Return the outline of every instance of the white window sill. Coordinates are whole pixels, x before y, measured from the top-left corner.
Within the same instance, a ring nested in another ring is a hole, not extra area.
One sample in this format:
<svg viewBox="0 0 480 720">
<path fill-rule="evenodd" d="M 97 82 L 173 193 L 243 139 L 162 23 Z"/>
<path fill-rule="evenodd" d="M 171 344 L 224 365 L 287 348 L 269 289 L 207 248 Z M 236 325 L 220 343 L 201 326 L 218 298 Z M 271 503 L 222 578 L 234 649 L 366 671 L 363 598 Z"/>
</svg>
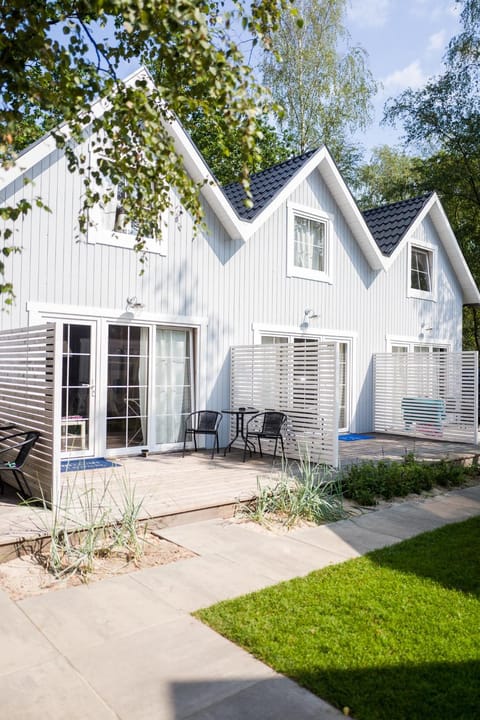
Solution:
<svg viewBox="0 0 480 720">
<path fill-rule="evenodd" d="M 436 303 L 436 298 L 433 292 L 422 291 L 416 289 L 410 288 L 407 294 L 407 297 L 412 298 L 431 301 Z"/>
<path fill-rule="evenodd" d="M 296 266 L 288 267 L 287 276 L 290 277 L 295 277 L 312 280 L 317 282 L 321 282 L 329 284 L 333 284 L 332 277 L 323 272 L 313 270 L 306 268 L 301 268 Z"/>
<path fill-rule="evenodd" d="M 88 234 L 88 243 L 93 244 L 98 244 L 107 245 L 124 249 L 129 249 L 133 250 L 136 242 L 135 236 L 125 233 L 113 232 L 97 230 L 90 228 Z M 167 254 L 164 240 L 159 241 L 150 238 L 145 241 L 145 251 L 151 253 L 163 256 Z"/>
</svg>

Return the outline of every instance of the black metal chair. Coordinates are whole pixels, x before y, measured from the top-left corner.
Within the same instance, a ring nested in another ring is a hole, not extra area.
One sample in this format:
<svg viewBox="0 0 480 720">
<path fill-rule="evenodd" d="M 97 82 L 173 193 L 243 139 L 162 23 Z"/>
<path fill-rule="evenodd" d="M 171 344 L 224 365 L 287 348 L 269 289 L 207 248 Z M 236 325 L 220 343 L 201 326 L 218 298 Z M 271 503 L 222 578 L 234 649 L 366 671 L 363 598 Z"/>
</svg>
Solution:
<svg viewBox="0 0 480 720">
<path fill-rule="evenodd" d="M 0 438 L 2 444 L 8 442 L 8 446 L 0 448 L 0 476 L 6 472 L 11 472 L 16 481 L 21 494 L 26 498 L 33 496 L 30 487 L 22 469 L 27 459 L 30 452 L 39 438 L 40 433 L 33 431 L 23 431 L 8 435 Z M 2 495 L 4 491 L 4 482 L 0 479 L 0 486 Z M 10 460 L 4 459 L 10 457 Z"/>
<path fill-rule="evenodd" d="M 193 436 L 195 451 L 197 451 L 196 435 L 212 435 L 215 439 L 212 449 L 212 460 L 214 456 L 215 445 L 216 443 L 217 453 L 219 452 L 219 446 L 218 429 L 222 416 L 222 412 L 204 410 L 192 412 L 185 418 L 185 428 L 182 458 L 185 454 L 185 448 L 188 435 Z"/>
<path fill-rule="evenodd" d="M 249 450 L 251 456 L 251 450 L 248 443 L 254 444 L 255 439 L 258 441 L 260 455 L 263 459 L 263 454 L 261 444 L 261 439 L 275 440 L 275 444 L 273 458 L 275 460 L 278 442 L 280 439 L 283 460 L 285 457 L 285 453 L 282 432 L 287 422 L 287 417 L 284 413 L 277 411 L 267 411 L 257 414 L 248 420 L 246 428 L 244 449 L 243 456 L 243 462 L 245 462 L 247 449 Z"/>
</svg>

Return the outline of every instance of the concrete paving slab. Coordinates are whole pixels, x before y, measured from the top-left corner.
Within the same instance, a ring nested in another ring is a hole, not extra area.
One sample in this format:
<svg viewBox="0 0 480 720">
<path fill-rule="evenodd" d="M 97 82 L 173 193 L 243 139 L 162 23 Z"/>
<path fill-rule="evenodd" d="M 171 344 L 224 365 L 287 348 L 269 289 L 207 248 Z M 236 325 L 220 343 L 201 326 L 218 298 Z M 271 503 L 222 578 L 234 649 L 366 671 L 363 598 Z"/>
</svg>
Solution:
<svg viewBox="0 0 480 720">
<path fill-rule="evenodd" d="M 460 493 L 451 493 L 447 495 L 440 495 L 426 501 L 424 505 L 434 515 L 443 520 L 443 524 L 462 521 L 480 514 L 480 503 Z"/>
<path fill-rule="evenodd" d="M 132 579 L 132 575 L 125 575 L 89 585 L 85 585 L 22 600 L 18 604 L 23 612 L 62 653 L 66 653 L 94 646 L 114 637 L 126 635 L 151 626 L 167 622 L 179 616 L 180 612 L 156 596 L 144 586 L 137 583 Z"/>
<path fill-rule="evenodd" d="M 352 522 L 361 529 L 365 529 L 391 536 L 401 540 L 408 539 L 420 533 L 433 528 L 428 523 L 427 516 L 412 518 L 407 513 L 401 515 L 392 509 L 385 509 L 372 512 L 352 519 Z"/>
<path fill-rule="evenodd" d="M 155 568 L 149 568 L 132 575 L 132 579 L 144 585 L 170 605 L 187 612 L 209 606 L 223 600 L 256 591 L 274 582 L 271 578 L 256 571 L 251 565 L 247 572 L 244 566 L 218 555 L 206 555 L 183 560 L 176 563 Z"/>
<path fill-rule="evenodd" d="M 339 536 L 335 531 L 336 524 L 313 527 L 306 527 L 292 530 L 289 535 L 291 539 L 333 552 L 345 560 L 359 557 L 362 553 L 348 542 Z"/>
<path fill-rule="evenodd" d="M 40 663 L 7 675 L 0 677 L 0 717 L 4 720 L 38 720 L 43 717 L 47 720 L 119 720 L 117 716 L 64 658 L 57 656 L 55 659 Z"/>
<path fill-rule="evenodd" d="M 180 619 L 126 636 L 112 638 L 103 644 L 68 655 L 72 664 L 122 720 L 151 720 L 157 718 L 164 720 L 181 720 L 230 696 L 261 680 L 269 679 L 275 675 L 272 670 L 191 617 L 185 616 Z M 182 692 L 173 692 L 181 686 Z"/>
<path fill-rule="evenodd" d="M 290 680 L 286 678 L 277 676 L 273 678 L 259 682 L 199 712 L 189 716 L 189 720 L 335 720 L 345 718 L 344 714 Z M 181 684 L 173 687 L 173 695 L 181 696 L 185 688 Z"/>
<path fill-rule="evenodd" d="M 307 574 L 315 569 L 341 561 L 345 558 L 329 550 L 306 546 L 299 547 L 295 540 L 287 536 L 270 534 L 244 524 L 241 525 L 217 520 L 198 524 L 198 535 L 189 528 L 168 528 L 166 534 L 161 530 L 161 535 L 199 553 L 214 552 L 243 566 L 249 572 L 254 562 L 255 571 L 276 582 Z"/>
<path fill-rule="evenodd" d="M 56 653 L 54 648 L 22 611 L 4 592 L 0 590 L 0 676 L 7 675 L 20 671 L 25 672 L 29 667 L 45 663 L 54 658 Z M 2 707 L 1 693 L 0 695 L 0 711 Z"/>
<path fill-rule="evenodd" d="M 274 581 L 278 582 L 305 575 L 315 570 L 344 561 L 344 557 L 328 550 L 281 537 L 276 539 L 271 544 L 263 542 L 257 542 L 255 549 L 243 547 L 237 548 L 233 551 L 225 551 L 233 560 L 244 567 L 244 572 L 248 573 L 250 568 L 254 567 L 256 571 L 266 575 Z"/>
<path fill-rule="evenodd" d="M 158 533 L 161 537 L 188 548 L 193 551 L 202 555 L 210 553 L 218 554 L 219 550 L 227 548 L 232 549 L 244 545 L 251 546 L 252 538 L 252 533 L 246 529 L 246 525 L 235 524 L 228 521 L 213 519 L 193 524 L 164 528 Z"/>
<path fill-rule="evenodd" d="M 469 487 L 463 488 L 451 492 L 450 495 L 458 495 L 470 498 L 470 499 L 480 501 L 480 485 L 476 485 Z"/>
<path fill-rule="evenodd" d="M 391 545 L 402 540 L 392 534 L 387 534 L 374 527 L 371 530 L 364 527 L 358 527 L 355 523 L 353 519 L 336 522 L 328 526 L 332 531 L 336 537 L 342 540 L 355 550 L 362 555 L 370 551 Z"/>
</svg>

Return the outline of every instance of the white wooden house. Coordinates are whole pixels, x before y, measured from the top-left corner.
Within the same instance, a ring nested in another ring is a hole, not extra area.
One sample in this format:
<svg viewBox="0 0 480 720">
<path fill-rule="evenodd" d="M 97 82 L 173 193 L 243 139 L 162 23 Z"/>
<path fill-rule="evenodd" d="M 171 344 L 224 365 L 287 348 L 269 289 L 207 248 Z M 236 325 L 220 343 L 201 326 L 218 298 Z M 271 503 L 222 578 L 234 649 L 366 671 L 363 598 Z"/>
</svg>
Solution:
<svg viewBox="0 0 480 720">
<path fill-rule="evenodd" d="M 436 193 L 362 213 L 324 146 L 253 176 L 254 208 L 246 209 L 240 185 L 219 186 L 178 121 L 169 126 L 179 155 L 194 179 L 209 178 L 202 193 L 207 229 L 194 240 L 191 217 L 179 207 L 174 188 L 171 196 L 176 218 L 169 215 L 163 241 L 148 243 L 148 265 L 142 277 L 129 228 L 119 229 L 117 208 L 99 211 L 87 236 L 78 241 L 77 221 L 82 190 L 81 178 L 69 172 L 64 155 L 48 136 L 22 154 L 15 169 L 0 174 L 1 203 L 41 197 L 52 213 L 36 208 L 14 225 L 14 241 L 23 251 L 6 258 L 6 276 L 12 281 L 16 295 L 14 307 L 0 314 L 1 331 L 53 324 L 56 330 L 54 356 L 57 369 L 55 432 L 63 456 L 106 456 L 177 448 L 183 438 L 182 419 L 192 409 L 222 409 L 230 406 L 230 360 L 232 347 L 261 344 L 303 344 L 307 338 L 337 342 L 339 361 L 337 397 L 339 430 L 367 432 L 373 428 L 373 355 L 393 351 L 461 351 L 463 304 L 480 303 L 480 296 Z M 3 385 L 0 418 L 10 390 Z"/>
</svg>

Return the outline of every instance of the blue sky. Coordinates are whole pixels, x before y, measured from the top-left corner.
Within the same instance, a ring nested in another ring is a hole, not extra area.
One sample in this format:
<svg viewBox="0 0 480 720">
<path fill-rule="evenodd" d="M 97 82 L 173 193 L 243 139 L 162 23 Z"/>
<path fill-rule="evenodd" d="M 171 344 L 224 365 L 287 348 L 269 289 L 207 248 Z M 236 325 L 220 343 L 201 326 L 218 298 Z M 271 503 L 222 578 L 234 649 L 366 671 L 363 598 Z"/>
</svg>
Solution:
<svg viewBox="0 0 480 720">
<path fill-rule="evenodd" d="M 385 101 L 388 97 L 394 97 L 407 88 L 421 89 L 428 78 L 442 71 L 442 58 L 448 42 L 459 31 L 459 5 L 452 0 L 350 0 L 347 21 L 347 25 L 353 43 L 361 46 L 368 52 L 370 68 L 375 78 L 382 86 L 375 99 L 375 120 L 372 127 L 358 137 L 368 150 L 377 145 L 398 143 L 400 131 L 379 126 Z"/>
</svg>

